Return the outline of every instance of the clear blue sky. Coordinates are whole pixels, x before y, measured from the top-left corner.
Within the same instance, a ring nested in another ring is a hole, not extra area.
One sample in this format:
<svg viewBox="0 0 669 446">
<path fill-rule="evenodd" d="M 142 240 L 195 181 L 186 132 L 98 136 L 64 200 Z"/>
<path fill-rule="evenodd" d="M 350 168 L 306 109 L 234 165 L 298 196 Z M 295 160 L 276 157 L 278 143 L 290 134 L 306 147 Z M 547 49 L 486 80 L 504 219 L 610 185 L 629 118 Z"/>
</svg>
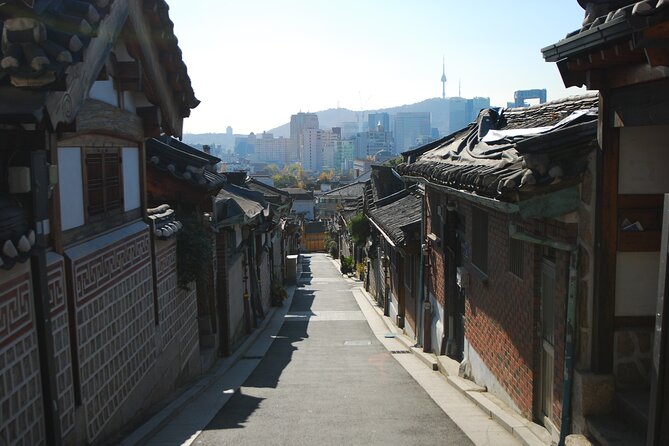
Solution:
<svg viewBox="0 0 669 446">
<path fill-rule="evenodd" d="M 170 13 L 196 95 L 202 102 L 184 124 L 187 133 L 223 132 L 229 124 L 236 133 L 262 132 L 289 121 L 290 115 L 299 111 L 317 111 L 339 106 L 355 110 L 384 108 L 441 96 L 442 54 L 445 58 L 447 82 L 446 96 L 457 96 L 460 81 L 462 97 L 489 96 L 493 105 L 506 105 L 517 89 L 546 88 L 550 99 L 578 93 L 578 89 L 564 89 L 556 65 L 542 61 L 540 49 L 561 39 L 569 32 L 580 27 L 584 12 L 575 0 L 458 1 L 454 0 L 232 0 L 169 0 Z"/>
</svg>

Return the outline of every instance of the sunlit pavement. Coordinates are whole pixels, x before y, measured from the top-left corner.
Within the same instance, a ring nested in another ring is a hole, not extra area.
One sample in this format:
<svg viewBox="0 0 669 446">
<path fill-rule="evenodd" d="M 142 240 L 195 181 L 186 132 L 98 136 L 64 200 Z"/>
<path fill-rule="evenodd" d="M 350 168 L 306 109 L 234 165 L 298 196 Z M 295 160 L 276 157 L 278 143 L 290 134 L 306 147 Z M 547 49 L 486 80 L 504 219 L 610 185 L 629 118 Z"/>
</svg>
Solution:
<svg viewBox="0 0 669 446">
<path fill-rule="evenodd" d="M 396 339 L 387 337 L 389 328 L 357 281 L 342 277 L 333 261 L 323 254 L 305 255 L 304 273 L 289 307 L 276 312 L 239 353 L 238 360 L 217 366 L 218 370 L 188 391 L 193 395 L 169 415 L 155 417 L 124 440 L 121 445 L 177 446 L 233 444 L 237 445 L 256 444 L 285 445 L 340 444 L 412 444 L 516 446 L 520 442 L 447 382 L 444 376 L 428 367 Z"/>
</svg>

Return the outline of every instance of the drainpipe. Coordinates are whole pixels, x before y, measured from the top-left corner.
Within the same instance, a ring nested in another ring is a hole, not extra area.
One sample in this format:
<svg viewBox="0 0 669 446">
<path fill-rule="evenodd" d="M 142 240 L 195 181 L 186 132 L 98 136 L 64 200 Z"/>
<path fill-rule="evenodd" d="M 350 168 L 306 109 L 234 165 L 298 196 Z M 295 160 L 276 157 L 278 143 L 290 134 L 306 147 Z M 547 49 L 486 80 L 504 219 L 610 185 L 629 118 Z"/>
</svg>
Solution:
<svg viewBox="0 0 669 446">
<path fill-rule="evenodd" d="M 558 446 L 565 446 L 566 436 L 570 433 L 571 417 L 571 405 L 574 363 L 574 339 L 578 273 L 578 247 L 547 238 L 528 234 L 522 232 L 516 227 L 514 223 L 510 223 L 509 232 L 512 238 L 550 247 L 570 253 L 569 276 L 565 330 L 565 356 L 563 386 L 563 398 L 560 433 Z"/>
<path fill-rule="evenodd" d="M 422 304 L 424 297 L 424 287 L 425 249 L 426 245 L 425 238 L 425 214 L 424 210 L 425 206 L 425 194 L 421 202 L 421 214 L 420 237 L 420 250 L 419 273 L 418 283 L 419 293 L 416 300 L 416 317 L 417 321 L 416 326 L 416 342 L 415 347 L 422 347 L 421 337 L 423 322 L 423 316 L 421 311 Z"/>
</svg>

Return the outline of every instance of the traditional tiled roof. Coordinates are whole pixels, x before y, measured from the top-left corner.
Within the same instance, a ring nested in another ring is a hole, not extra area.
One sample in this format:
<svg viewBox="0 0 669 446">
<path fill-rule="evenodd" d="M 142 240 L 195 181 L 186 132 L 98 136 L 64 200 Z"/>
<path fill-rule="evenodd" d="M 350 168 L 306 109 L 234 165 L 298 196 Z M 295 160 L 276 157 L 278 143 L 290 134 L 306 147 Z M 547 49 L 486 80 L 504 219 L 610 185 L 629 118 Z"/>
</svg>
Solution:
<svg viewBox="0 0 669 446">
<path fill-rule="evenodd" d="M 290 195 L 287 191 L 276 188 L 272 186 L 266 184 L 260 181 L 253 177 L 251 177 L 246 180 L 245 187 L 252 190 L 262 193 L 266 200 L 274 204 L 282 204 L 282 202 L 290 200 Z"/>
<path fill-rule="evenodd" d="M 375 208 L 368 211 L 368 215 L 371 221 L 376 225 L 398 246 L 404 244 L 406 240 L 408 228 L 420 223 L 422 218 L 422 198 L 417 194 L 406 191 L 402 191 L 394 195 L 387 197 L 387 200 Z"/>
<path fill-rule="evenodd" d="M 2 33 L 0 49 L 0 87 L 15 87 L 26 92 L 20 97 L 23 114 L 41 119 L 41 108 L 46 100 L 45 91 L 59 91 L 63 89 L 68 75 L 78 80 L 81 73 L 71 68 L 93 55 L 88 50 L 94 40 L 116 38 L 128 16 L 128 5 L 116 0 L 11 0 L 0 3 L 0 29 Z M 200 104 L 195 96 L 168 12 L 169 8 L 165 0 L 141 0 L 144 17 L 152 29 L 161 31 L 152 33 L 153 44 L 160 54 L 161 62 L 168 84 L 173 89 L 173 97 L 181 117 L 190 116 L 190 109 Z M 129 52 L 134 59 L 142 59 L 136 40 L 127 42 Z M 94 51 L 96 57 L 106 58 L 111 50 L 114 42 L 105 41 L 106 51 Z M 10 89 L 2 91 L 3 102 L 17 95 Z M 77 103 L 67 103 L 63 107 L 78 108 Z M 115 24 L 106 29 L 104 24 L 108 21 Z M 75 101 L 74 97 L 64 96 L 64 100 Z"/>
<path fill-rule="evenodd" d="M 176 219 L 175 211 L 166 204 L 164 204 L 157 207 L 147 209 L 147 213 L 151 227 L 152 232 L 157 239 L 166 240 L 174 237 L 183 227 L 182 223 Z"/>
<path fill-rule="evenodd" d="M 314 198 L 312 193 L 305 190 L 301 188 L 282 188 L 282 190 L 288 193 L 293 199 L 298 200 L 313 200 Z"/>
<path fill-rule="evenodd" d="M 146 154 L 149 165 L 163 171 L 171 173 L 174 177 L 193 185 L 211 190 L 221 187 L 226 180 L 226 176 L 215 171 L 215 165 L 220 159 L 193 148 L 171 137 L 163 137 L 159 139 L 151 138 L 146 141 Z"/>
<path fill-rule="evenodd" d="M 323 233 L 327 231 L 327 226 L 325 222 L 319 221 L 315 221 L 313 222 L 305 222 L 304 226 L 304 230 L 305 234 L 310 234 Z"/>
<path fill-rule="evenodd" d="M 23 208 L 12 197 L 0 195 L 0 269 L 10 270 L 17 262 L 24 262 L 29 259 L 35 244 L 35 232 L 29 227 L 27 217 Z"/>
<path fill-rule="evenodd" d="M 557 43 L 542 49 L 543 56 L 547 61 L 554 62 L 575 55 L 604 44 L 614 43 L 628 38 L 635 32 L 669 19 L 669 0 L 645 0 L 641 1 L 625 0 L 603 2 L 599 8 L 589 8 L 583 26 L 579 29 L 570 33 L 563 39 Z M 585 7 L 588 2 L 594 4 L 598 2 L 591 0 L 580 0 L 581 5 Z M 596 17 L 590 17 L 589 14 L 596 11 L 603 13 Z M 622 48 L 629 53 L 631 48 Z"/>
<path fill-rule="evenodd" d="M 484 109 L 476 121 L 418 157 L 399 166 L 397 170 L 402 176 L 417 177 L 452 188 L 505 201 L 517 201 L 521 199 L 520 195 L 569 185 L 577 180 L 586 167 L 586 157 L 596 142 L 596 129 L 598 98 L 596 93 L 562 99 L 535 106 L 504 110 Z"/>
<path fill-rule="evenodd" d="M 364 183 L 360 182 L 354 182 L 331 190 L 323 194 L 323 197 L 328 198 L 336 198 L 338 199 L 353 198 L 362 196 L 364 192 Z"/>
</svg>

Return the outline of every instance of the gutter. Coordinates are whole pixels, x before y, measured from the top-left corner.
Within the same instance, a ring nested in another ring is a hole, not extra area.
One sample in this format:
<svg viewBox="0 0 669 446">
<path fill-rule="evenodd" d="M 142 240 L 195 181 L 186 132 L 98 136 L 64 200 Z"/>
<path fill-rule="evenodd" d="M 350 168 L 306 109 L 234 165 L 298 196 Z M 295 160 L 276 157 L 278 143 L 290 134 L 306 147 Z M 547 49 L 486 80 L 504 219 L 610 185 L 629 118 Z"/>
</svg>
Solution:
<svg viewBox="0 0 669 446">
<path fill-rule="evenodd" d="M 387 234 L 382 230 L 380 226 L 375 223 L 372 219 L 368 217 L 368 221 L 379 231 L 384 238 L 393 248 L 397 248 L 397 246 Z"/>
<path fill-rule="evenodd" d="M 571 404 L 573 380 L 574 362 L 574 343 L 575 319 L 577 292 L 578 270 L 578 245 L 572 245 L 545 237 L 541 237 L 525 233 L 519 230 L 514 223 L 510 223 L 509 228 L 509 234 L 511 238 L 524 241 L 531 243 L 550 247 L 570 253 L 569 278 L 565 327 L 565 356 L 563 386 L 562 394 L 563 394 L 562 410 L 559 441 L 558 446 L 564 446 L 566 438 L 571 430 Z"/>
</svg>

